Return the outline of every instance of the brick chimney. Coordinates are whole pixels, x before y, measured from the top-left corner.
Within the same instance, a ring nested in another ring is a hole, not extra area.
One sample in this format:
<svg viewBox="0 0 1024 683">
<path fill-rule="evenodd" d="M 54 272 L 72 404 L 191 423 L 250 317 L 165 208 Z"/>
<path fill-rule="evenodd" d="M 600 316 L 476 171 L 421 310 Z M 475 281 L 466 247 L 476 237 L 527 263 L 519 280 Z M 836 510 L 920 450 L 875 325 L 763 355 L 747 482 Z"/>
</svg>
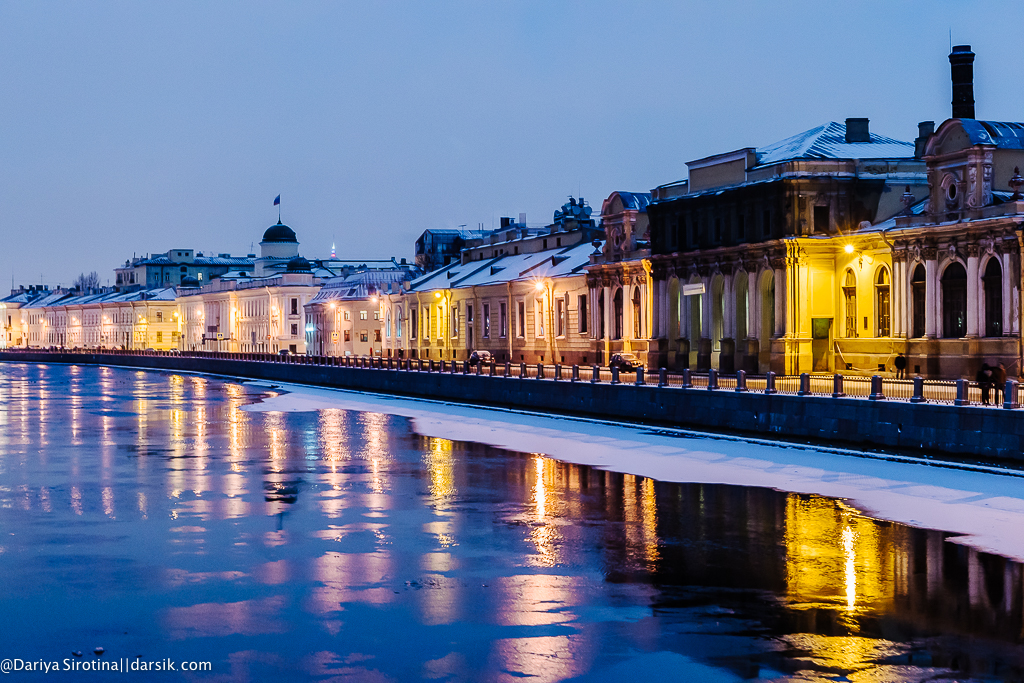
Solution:
<svg viewBox="0 0 1024 683">
<path fill-rule="evenodd" d="M 871 142 L 869 130 L 869 118 L 846 118 L 846 134 L 845 139 L 847 143 L 867 143 Z"/>
<path fill-rule="evenodd" d="M 975 104 L 973 88 L 973 64 L 975 57 L 970 45 L 959 45 L 953 47 L 949 57 L 951 68 L 952 92 L 952 118 L 969 119 L 975 119 Z"/>
</svg>

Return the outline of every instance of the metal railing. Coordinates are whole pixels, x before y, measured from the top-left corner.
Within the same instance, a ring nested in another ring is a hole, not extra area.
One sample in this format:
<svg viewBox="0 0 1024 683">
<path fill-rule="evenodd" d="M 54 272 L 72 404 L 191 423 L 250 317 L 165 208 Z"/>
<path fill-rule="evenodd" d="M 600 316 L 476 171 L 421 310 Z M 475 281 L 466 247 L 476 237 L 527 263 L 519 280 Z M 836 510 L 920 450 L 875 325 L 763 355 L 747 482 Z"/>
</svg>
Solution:
<svg viewBox="0 0 1024 683">
<path fill-rule="evenodd" d="M 329 356 L 243 352 L 126 350 L 122 349 L 62 349 L 53 347 L 44 349 L 2 349 L 4 353 L 54 353 L 87 355 L 185 357 L 248 362 L 294 364 L 400 372 L 443 373 L 514 379 L 576 383 L 598 383 L 691 390 L 723 391 L 843 398 L 939 403 L 961 406 L 992 406 L 1017 410 L 1023 402 L 1021 383 L 1009 378 L 1003 386 L 985 385 L 969 380 L 927 380 L 920 377 L 905 379 L 840 375 L 808 374 L 780 376 L 770 372 L 764 375 L 752 375 L 742 371 L 732 374 L 722 374 L 715 370 L 701 372 L 688 370 L 677 372 L 664 369 L 629 371 L 595 365 L 573 365 L 487 362 L 473 365 L 468 361 L 399 358 L 375 356 Z"/>
</svg>

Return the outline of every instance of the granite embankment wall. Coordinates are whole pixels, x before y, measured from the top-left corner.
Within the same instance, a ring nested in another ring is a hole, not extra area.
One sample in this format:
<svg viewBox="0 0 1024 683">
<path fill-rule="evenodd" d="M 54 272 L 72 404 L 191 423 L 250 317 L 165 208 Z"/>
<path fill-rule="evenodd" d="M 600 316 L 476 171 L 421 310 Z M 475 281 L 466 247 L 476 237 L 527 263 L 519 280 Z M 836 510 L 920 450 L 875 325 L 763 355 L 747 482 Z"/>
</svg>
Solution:
<svg viewBox="0 0 1024 683">
<path fill-rule="evenodd" d="M 325 366 L 182 356 L 0 352 L 0 361 L 115 366 L 212 374 L 391 394 L 603 418 L 614 421 L 650 423 L 865 448 L 891 449 L 946 455 L 964 461 L 982 460 L 1024 463 L 1024 410 L 896 401 L 736 392 L 729 390 L 686 389 L 666 387 L 494 377 L 434 372 Z"/>
</svg>

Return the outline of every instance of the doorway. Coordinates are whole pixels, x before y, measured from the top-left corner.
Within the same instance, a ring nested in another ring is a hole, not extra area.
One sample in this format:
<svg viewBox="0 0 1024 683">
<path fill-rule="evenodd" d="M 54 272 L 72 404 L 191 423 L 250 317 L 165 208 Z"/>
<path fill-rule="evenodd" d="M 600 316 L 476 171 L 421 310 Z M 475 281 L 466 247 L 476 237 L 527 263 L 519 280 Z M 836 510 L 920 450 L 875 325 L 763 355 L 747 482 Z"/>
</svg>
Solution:
<svg viewBox="0 0 1024 683">
<path fill-rule="evenodd" d="M 828 372 L 831 368 L 831 338 L 832 318 L 812 318 L 812 372 Z"/>
</svg>

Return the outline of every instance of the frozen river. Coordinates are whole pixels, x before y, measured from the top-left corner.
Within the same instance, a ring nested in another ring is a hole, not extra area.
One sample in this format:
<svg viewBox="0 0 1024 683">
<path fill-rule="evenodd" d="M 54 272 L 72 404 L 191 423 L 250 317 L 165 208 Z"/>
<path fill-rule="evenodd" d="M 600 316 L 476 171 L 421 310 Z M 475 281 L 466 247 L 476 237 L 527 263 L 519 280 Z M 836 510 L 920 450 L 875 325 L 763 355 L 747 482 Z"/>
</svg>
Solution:
<svg viewBox="0 0 1024 683">
<path fill-rule="evenodd" d="M 370 396 L 186 375 L 107 368 L 0 364 L 0 614 L 4 615 L 0 657 L 25 662 L 210 662 L 208 672 L 125 675 L 136 680 L 280 681 L 618 681 L 831 681 L 1020 680 L 1024 675 L 1024 574 L 1018 561 L 1024 553 L 1024 477 L 857 458 L 815 450 Z M 93 672 L 15 673 L 9 680 L 114 680 Z"/>
</svg>

